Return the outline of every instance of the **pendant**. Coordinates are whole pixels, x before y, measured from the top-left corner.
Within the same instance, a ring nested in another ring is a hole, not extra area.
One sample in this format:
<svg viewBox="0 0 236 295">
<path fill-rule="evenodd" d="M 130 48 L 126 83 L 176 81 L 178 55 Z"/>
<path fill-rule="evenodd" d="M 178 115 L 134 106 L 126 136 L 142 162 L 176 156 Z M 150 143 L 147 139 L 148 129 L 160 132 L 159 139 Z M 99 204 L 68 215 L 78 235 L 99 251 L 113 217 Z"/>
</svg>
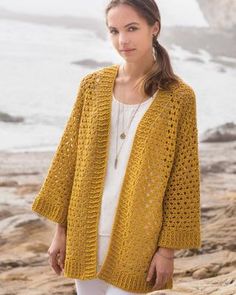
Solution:
<svg viewBox="0 0 236 295">
<path fill-rule="evenodd" d="M 118 158 L 116 157 L 114 166 L 116 170 L 118 162 Z"/>
<path fill-rule="evenodd" d="M 123 131 L 120 135 L 121 140 L 122 139 L 125 139 L 126 137 L 125 133 Z"/>
</svg>

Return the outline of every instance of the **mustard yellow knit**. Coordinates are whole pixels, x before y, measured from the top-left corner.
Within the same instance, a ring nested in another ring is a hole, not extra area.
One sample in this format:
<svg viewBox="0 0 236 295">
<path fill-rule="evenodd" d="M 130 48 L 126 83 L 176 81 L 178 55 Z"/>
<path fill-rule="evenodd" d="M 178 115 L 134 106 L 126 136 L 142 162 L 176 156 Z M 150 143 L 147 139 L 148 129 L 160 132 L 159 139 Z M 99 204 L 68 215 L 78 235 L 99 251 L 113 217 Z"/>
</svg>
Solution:
<svg viewBox="0 0 236 295">
<path fill-rule="evenodd" d="M 140 293 L 152 291 L 154 280 L 147 282 L 146 277 L 153 256 L 159 247 L 164 247 L 176 249 L 201 247 L 200 222 L 200 177 L 198 153 L 198 132 L 196 120 L 196 98 L 193 89 L 179 77 L 179 82 L 169 90 L 161 90 L 156 94 L 154 99 L 138 125 L 121 190 L 108 250 L 104 263 L 99 272 L 97 271 L 98 249 L 98 226 L 108 154 L 111 119 L 112 93 L 116 76 L 118 72 L 118 65 L 114 64 L 89 73 L 82 79 L 72 111 L 65 127 L 59 144 L 51 162 L 49 169 L 41 188 L 32 205 L 32 210 L 52 221 L 61 224 L 67 225 L 67 238 L 64 277 L 77 278 L 84 280 L 99 278 L 127 291 Z M 169 279 L 164 288 L 173 288 L 173 280 Z"/>
</svg>

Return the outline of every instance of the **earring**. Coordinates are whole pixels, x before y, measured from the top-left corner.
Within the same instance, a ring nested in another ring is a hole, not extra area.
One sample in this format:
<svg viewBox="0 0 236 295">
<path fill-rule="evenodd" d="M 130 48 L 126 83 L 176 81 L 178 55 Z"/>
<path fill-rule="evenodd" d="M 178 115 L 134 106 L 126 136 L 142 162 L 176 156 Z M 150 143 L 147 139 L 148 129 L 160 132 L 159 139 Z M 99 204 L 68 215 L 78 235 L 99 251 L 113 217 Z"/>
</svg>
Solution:
<svg viewBox="0 0 236 295">
<path fill-rule="evenodd" d="M 153 57 L 155 61 L 157 60 L 156 57 L 156 51 L 154 47 L 154 45 L 152 49 L 153 53 Z M 153 39 L 157 38 L 156 37 L 155 33 L 154 35 L 153 33 Z M 155 40 L 156 42 L 157 40 L 158 39 Z M 154 40 L 152 41 L 154 42 Z"/>
<path fill-rule="evenodd" d="M 154 50 L 153 51 L 153 55 L 152 53 L 154 60 L 155 62 L 156 60 L 156 58 Z"/>
<path fill-rule="evenodd" d="M 152 53 L 154 60 L 155 62 L 156 60 L 156 54 L 154 46 L 152 49 Z"/>
</svg>

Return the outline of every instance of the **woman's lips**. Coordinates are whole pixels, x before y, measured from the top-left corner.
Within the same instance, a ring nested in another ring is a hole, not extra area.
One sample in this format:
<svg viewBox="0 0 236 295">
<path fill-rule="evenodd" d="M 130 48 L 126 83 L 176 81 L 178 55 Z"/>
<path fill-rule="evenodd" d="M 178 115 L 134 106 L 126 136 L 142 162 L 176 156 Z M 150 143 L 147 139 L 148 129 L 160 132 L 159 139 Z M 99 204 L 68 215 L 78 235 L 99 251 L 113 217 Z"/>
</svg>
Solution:
<svg viewBox="0 0 236 295">
<path fill-rule="evenodd" d="M 135 50 L 136 49 L 125 49 L 120 51 L 127 52 Z"/>
<path fill-rule="evenodd" d="M 130 49 L 128 50 L 121 50 L 122 53 L 127 54 L 131 53 L 135 51 L 135 49 Z"/>
</svg>

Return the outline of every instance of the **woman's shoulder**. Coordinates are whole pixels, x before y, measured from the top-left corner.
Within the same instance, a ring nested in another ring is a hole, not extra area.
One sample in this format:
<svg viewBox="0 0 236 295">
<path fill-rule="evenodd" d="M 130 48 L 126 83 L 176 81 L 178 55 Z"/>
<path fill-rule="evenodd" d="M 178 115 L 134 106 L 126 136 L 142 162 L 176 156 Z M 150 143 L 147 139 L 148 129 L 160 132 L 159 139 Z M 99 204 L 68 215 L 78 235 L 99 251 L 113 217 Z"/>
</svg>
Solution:
<svg viewBox="0 0 236 295">
<path fill-rule="evenodd" d="M 176 94 L 180 93 L 184 93 L 192 95 L 194 92 L 193 86 L 190 83 L 186 82 L 186 81 L 183 77 L 179 76 L 177 76 L 177 81 L 178 79 L 177 83 L 174 84 L 172 88 L 173 92 L 177 93 Z"/>
<path fill-rule="evenodd" d="M 178 82 L 174 84 L 174 85 L 171 89 L 172 94 L 175 98 L 179 100 L 181 104 L 185 105 L 190 103 L 191 104 L 195 104 L 196 102 L 196 96 L 195 91 L 192 85 L 187 82 L 182 77 L 178 76 L 177 77 Z"/>
<path fill-rule="evenodd" d="M 101 78 L 104 78 L 105 83 L 110 80 L 111 82 L 113 78 L 114 78 L 117 65 L 113 64 L 111 64 L 111 65 L 98 68 L 98 69 L 88 72 L 84 75 L 80 81 L 79 86 L 81 93 L 86 93 L 90 96 L 88 97 L 92 97 L 92 95 L 91 95 L 96 88 L 97 85 L 99 85 L 99 82 Z"/>
<path fill-rule="evenodd" d="M 95 70 L 88 72 L 84 77 L 83 75 L 82 81 L 89 81 L 89 80 L 93 81 L 97 81 L 104 75 L 108 75 L 112 73 L 116 70 L 117 66 L 117 64 L 112 64 L 98 68 Z"/>
</svg>

